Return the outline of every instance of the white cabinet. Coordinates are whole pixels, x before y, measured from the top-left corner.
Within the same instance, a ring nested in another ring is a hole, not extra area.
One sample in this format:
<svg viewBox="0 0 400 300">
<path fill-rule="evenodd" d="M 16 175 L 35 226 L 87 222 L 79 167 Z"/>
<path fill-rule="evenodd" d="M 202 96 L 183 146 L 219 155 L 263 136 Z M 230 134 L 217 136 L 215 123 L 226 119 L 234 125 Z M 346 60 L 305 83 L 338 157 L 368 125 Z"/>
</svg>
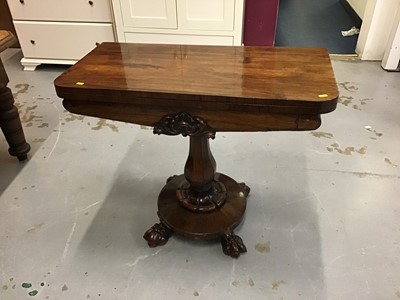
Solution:
<svg viewBox="0 0 400 300">
<path fill-rule="evenodd" d="M 243 20 L 244 6 L 244 0 L 112 0 L 118 42 L 155 43 L 182 44 L 221 45 L 242 45 L 242 39 Z"/>
<path fill-rule="evenodd" d="M 24 56 L 20 62 L 24 66 L 24 70 L 34 70 L 38 65 L 43 63 L 62 64 L 73 64 L 94 48 L 98 43 L 115 40 L 112 21 L 112 13 L 109 0 L 18 0 L 7 0 Z"/>
</svg>

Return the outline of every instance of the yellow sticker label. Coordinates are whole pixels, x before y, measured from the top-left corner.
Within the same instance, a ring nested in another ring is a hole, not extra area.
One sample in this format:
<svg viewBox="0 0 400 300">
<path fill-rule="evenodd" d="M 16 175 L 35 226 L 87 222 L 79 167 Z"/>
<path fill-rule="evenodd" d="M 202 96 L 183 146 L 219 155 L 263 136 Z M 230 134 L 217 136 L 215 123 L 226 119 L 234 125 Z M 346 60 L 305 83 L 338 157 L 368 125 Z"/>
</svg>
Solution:
<svg viewBox="0 0 400 300">
<path fill-rule="evenodd" d="M 319 94 L 318 97 L 321 98 L 327 98 L 328 96 L 328 94 Z"/>
<path fill-rule="evenodd" d="M 76 82 L 76 85 L 80 85 L 81 86 L 85 84 L 84 82 Z"/>
</svg>

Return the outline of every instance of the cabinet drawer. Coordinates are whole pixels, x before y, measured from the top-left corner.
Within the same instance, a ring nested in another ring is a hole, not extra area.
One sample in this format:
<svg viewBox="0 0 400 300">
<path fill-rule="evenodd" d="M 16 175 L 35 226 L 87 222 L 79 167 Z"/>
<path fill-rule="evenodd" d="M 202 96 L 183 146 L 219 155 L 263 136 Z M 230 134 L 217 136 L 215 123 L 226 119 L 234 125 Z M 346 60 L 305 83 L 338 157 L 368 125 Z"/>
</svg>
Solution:
<svg viewBox="0 0 400 300">
<path fill-rule="evenodd" d="M 52 0 L 8 0 L 8 2 L 12 16 L 14 20 L 28 20 L 51 21 L 66 21 L 89 22 L 112 22 L 111 8 L 109 0 L 70 0 L 66 1 Z"/>
<path fill-rule="evenodd" d="M 114 41 L 112 24 L 71 23 L 57 22 L 44 22 L 14 21 L 14 23 L 19 39 L 23 53 L 26 58 L 68 59 L 77 60 L 81 58 L 96 46 L 96 43 L 100 43 L 106 41 Z"/>
<path fill-rule="evenodd" d="M 166 44 L 180 44 L 203 45 L 208 45 L 233 46 L 233 36 L 224 36 L 202 35 L 178 34 L 167 34 L 137 33 L 125 32 L 125 41 L 135 43 L 143 43 Z"/>
</svg>

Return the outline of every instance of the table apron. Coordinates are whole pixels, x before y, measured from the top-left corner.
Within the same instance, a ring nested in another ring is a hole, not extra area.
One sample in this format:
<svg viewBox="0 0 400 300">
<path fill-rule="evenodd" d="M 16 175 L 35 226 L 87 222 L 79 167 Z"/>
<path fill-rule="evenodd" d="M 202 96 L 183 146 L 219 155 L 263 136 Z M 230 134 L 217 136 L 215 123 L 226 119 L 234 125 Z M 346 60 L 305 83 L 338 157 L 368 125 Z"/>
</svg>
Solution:
<svg viewBox="0 0 400 300">
<path fill-rule="evenodd" d="M 208 109 L 192 107 L 184 108 L 179 106 L 171 107 L 160 107 L 122 103 L 84 102 L 64 99 L 63 103 L 64 107 L 70 112 L 83 115 L 149 126 L 154 126 L 162 117 L 183 112 L 187 113 L 195 117 L 199 117 L 205 121 L 210 127 L 217 131 L 291 131 L 314 130 L 318 128 L 321 124 L 321 119 L 319 114 L 307 114 L 295 113 L 291 114 L 267 112 L 263 113 L 257 110 L 251 111 L 226 110 Z"/>
</svg>

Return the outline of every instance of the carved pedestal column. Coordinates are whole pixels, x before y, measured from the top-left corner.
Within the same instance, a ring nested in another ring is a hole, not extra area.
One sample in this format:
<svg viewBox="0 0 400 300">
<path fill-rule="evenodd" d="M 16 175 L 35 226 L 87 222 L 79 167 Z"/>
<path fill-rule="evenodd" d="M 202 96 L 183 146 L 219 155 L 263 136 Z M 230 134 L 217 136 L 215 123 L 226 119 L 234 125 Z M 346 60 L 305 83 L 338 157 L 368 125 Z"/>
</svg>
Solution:
<svg viewBox="0 0 400 300">
<path fill-rule="evenodd" d="M 241 253 L 246 252 L 246 248 L 241 238 L 234 234 L 233 230 L 240 222 L 245 212 L 247 196 L 250 190 L 244 183 L 240 184 L 227 176 L 216 172 L 216 163 L 209 146 L 209 138 L 215 138 L 215 131 L 202 120 L 191 116 L 185 113 L 178 114 L 164 117 L 154 128 L 154 133 L 161 134 L 190 136 L 190 145 L 189 154 L 184 171 L 184 175 L 170 177 L 160 194 L 158 202 L 158 213 L 160 221 L 146 232 L 144 236 L 148 243 L 152 247 L 165 244 L 174 231 L 185 236 L 197 239 L 208 239 L 221 238 L 221 242 L 224 253 L 233 257 L 238 257 Z"/>
<path fill-rule="evenodd" d="M 177 197 L 182 206 L 192 211 L 197 212 L 195 211 L 203 212 L 212 211 L 223 205 L 226 199 L 226 188 L 222 183 L 215 180 L 216 170 L 216 162 L 210 150 L 208 137 L 204 136 L 190 136 L 190 142 L 189 155 L 185 166 L 184 173 L 187 183 L 185 184 L 177 190 Z"/>
</svg>

